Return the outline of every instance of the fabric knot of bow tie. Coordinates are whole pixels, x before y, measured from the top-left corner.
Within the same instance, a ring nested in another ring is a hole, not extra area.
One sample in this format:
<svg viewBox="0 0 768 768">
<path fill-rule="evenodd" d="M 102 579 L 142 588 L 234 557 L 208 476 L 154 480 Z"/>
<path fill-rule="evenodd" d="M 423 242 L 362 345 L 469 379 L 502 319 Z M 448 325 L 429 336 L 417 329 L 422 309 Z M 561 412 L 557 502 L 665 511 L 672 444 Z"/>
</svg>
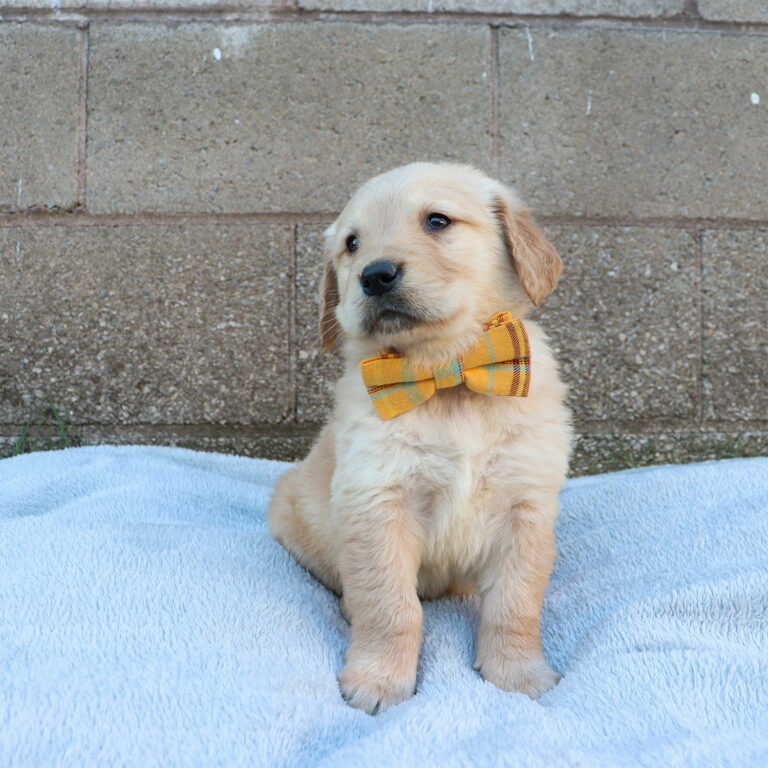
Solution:
<svg viewBox="0 0 768 768">
<path fill-rule="evenodd" d="M 512 318 L 510 312 L 501 312 L 494 315 L 486 325 L 475 346 L 461 356 L 433 369 L 414 365 L 408 359 L 395 352 L 386 352 L 362 361 L 360 365 L 363 381 L 378 413 L 386 421 L 428 400 L 437 390 L 464 384 L 471 390 L 482 394 L 524 397 L 528 395 L 530 380 L 530 345 L 522 320 Z"/>
</svg>

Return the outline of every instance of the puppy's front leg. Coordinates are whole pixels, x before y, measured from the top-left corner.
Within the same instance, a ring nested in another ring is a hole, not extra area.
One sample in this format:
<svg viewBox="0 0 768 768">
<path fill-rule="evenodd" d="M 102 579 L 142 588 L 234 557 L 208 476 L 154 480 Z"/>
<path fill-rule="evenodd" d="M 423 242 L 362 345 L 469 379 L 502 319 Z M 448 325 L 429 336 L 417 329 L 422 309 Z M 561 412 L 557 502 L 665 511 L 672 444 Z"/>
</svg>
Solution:
<svg viewBox="0 0 768 768">
<path fill-rule="evenodd" d="M 351 621 L 351 636 L 339 682 L 343 697 L 352 706 L 375 714 L 411 696 L 415 690 L 417 659 L 421 638 L 422 609 L 416 590 L 419 561 L 419 537 L 417 525 L 401 501 L 391 501 L 382 505 L 358 511 L 345 527 L 340 569 L 345 607 Z"/>
<path fill-rule="evenodd" d="M 500 528 L 479 584 L 482 597 L 481 615 L 477 638 L 477 653 L 474 666 L 484 678 L 503 690 L 524 692 L 534 699 L 555 685 L 560 677 L 548 666 L 543 654 L 540 637 L 540 614 L 555 555 L 554 540 L 554 522 L 557 511 L 557 496 L 518 503 L 498 521 Z"/>
</svg>

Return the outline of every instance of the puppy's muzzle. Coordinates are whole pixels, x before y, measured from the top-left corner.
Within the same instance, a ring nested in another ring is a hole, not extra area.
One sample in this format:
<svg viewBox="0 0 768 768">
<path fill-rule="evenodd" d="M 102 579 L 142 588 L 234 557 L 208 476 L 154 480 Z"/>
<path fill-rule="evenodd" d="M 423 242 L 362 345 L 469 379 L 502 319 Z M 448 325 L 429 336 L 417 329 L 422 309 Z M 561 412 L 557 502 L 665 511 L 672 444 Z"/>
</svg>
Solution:
<svg viewBox="0 0 768 768">
<path fill-rule="evenodd" d="M 360 279 L 361 286 L 364 293 L 368 296 L 380 297 L 394 289 L 401 278 L 402 272 L 402 268 L 390 261 L 378 261 L 367 265 L 363 270 Z"/>
</svg>

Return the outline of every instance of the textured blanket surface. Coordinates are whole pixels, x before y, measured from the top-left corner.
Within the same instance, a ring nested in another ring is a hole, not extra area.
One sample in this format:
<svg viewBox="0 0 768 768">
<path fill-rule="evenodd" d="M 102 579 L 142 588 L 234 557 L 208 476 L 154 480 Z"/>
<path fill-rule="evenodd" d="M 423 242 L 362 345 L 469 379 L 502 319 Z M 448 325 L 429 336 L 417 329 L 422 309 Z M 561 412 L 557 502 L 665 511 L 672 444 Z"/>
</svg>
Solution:
<svg viewBox="0 0 768 768">
<path fill-rule="evenodd" d="M 94 447 L 28 455 L 0 461 L 0 765 L 459 766 L 768 766 L 768 458 L 642 469 L 569 481 L 561 494 L 557 562 L 542 617 L 545 653 L 563 681 L 537 702 L 495 689 L 471 670 L 478 599 L 455 598 L 426 603 L 416 696 L 374 718 L 343 704 L 336 682 L 349 632 L 335 599 L 268 536 L 264 514 L 274 481 L 288 464 L 166 448 Z"/>
</svg>

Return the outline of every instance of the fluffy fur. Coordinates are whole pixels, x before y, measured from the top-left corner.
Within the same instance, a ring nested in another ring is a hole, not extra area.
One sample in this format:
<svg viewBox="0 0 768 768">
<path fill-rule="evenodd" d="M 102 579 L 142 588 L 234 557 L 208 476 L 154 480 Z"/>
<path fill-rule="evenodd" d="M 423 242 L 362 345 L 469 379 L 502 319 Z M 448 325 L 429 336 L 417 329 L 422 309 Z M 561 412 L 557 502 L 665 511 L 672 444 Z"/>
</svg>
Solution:
<svg viewBox="0 0 768 768">
<path fill-rule="evenodd" d="M 386 422 L 378 417 L 360 378 L 359 362 L 383 349 L 395 349 L 421 365 L 436 366 L 470 348 L 491 314 L 506 309 L 521 318 L 554 288 L 561 269 L 560 259 L 513 192 L 471 167 L 414 163 L 367 181 L 327 231 L 320 323 L 324 347 L 342 339 L 345 369 L 337 384 L 334 411 L 308 458 L 280 478 L 269 507 L 268 520 L 273 535 L 324 584 L 342 596 L 340 607 L 351 624 L 350 642 L 339 678 L 342 695 L 351 704 L 373 714 L 401 701 L 414 693 L 422 614 L 420 599 L 477 589 L 482 598 L 475 667 L 483 677 L 503 689 L 521 691 L 536 697 L 558 681 L 543 657 L 540 640 L 540 612 L 554 557 L 554 525 L 558 509 L 558 492 L 565 477 L 572 435 L 564 388 L 544 334 L 535 321 L 525 320 L 532 349 L 532 379 L 528 398 L 486 396 L 458 387 L 440 391 L 427 402 Z M 381 297 L 365 296 L 359 279 L 365 266 L 381 259 L 397 263 L 403 272 L 395 289 Z M 452 221 L 446 229 L 432 232 L 425 223 L 430 212 L 443 214 Z M 360 246 L 351 254 L 345 244 L 353 233 Z"/>
</svg>

